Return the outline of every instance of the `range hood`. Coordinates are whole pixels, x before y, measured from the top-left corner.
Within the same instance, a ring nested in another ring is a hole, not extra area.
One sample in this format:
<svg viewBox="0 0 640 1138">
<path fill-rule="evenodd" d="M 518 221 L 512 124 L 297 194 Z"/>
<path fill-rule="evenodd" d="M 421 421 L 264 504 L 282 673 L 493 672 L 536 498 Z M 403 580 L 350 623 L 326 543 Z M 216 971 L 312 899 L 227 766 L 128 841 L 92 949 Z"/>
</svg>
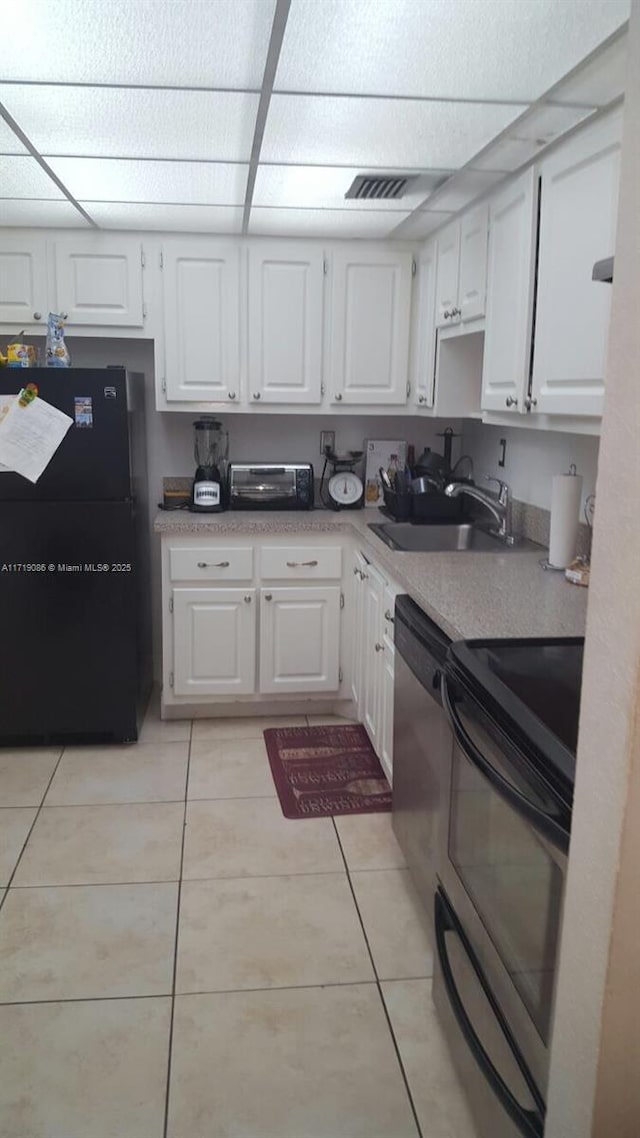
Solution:
<svg viewBox="0 0 640 1138">
<path fill-rule="evenodd" d="M 614 258 L 612 256 L 596 262 L 593 267 L 592 276 L 592 280 L 601 282 L 612 283 L 613 277 Z"/>
</svg>

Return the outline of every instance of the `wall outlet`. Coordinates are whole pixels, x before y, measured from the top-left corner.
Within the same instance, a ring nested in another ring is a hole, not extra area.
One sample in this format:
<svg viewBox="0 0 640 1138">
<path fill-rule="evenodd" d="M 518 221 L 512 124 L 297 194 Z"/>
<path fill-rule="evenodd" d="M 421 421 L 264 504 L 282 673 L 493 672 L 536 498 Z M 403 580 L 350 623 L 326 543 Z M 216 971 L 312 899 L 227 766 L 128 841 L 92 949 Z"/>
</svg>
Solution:
<svg viewBox="0 0 640 1138">
<path fill-rule="evenodd" d="M 324 456 L 327 450 L 334 452 L 335 450 L 335 431 L 330 430 L 320 431 L 320 454 Z"/>
</svg>

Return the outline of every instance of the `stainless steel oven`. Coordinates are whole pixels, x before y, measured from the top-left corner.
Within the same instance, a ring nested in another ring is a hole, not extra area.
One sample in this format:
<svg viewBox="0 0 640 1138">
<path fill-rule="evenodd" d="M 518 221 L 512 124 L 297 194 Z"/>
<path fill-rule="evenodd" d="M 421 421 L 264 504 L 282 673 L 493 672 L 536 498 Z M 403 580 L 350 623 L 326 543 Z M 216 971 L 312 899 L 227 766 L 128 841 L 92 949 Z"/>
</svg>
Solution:
<svg viewBox="0 0 640 1138">
<path fill-rule="evenodd" d="M 444 827 L 437 862 L 438 882 L 434 907 L 436 951 L 434 998 L 464 1080 L 482 1138 L 535 1138 L 543 1133 L 555 980 L 569 839 L 583 641 L 456 643 L 449 652 L 441 687 L 443 704 L 454 736 L 448 825 Z"/>
</svg>

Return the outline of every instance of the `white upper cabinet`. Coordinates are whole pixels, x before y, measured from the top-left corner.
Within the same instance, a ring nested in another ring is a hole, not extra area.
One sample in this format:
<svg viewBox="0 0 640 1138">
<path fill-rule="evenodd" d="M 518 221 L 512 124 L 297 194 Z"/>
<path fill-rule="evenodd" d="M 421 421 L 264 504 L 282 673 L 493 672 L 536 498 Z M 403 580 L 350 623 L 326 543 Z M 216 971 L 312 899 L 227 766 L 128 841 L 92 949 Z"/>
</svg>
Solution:
<svg viewBox="0 0 640 1138">
<path fill-rule="evenodd" d="M 486 320 L 483 366 L 482 405 L 483 410 L 520 412 L 524 410 L 524 401 L 529 382 L 537 223 L 538 178 L 536 169 L 530 168 L 520 177 L 511 182 L 504 191 L 491 200 L 489 211 L 490 223 L 488 253 Z"/>
<path fill-rule="evenodd" d="M 240 302 L 239 277 L 239 246 L 212 239 L 166 241 L 163 247 L 163 279 L 166 397 L 168 401 L 223 401 L 228 404 L 240 400 L 240 343 L 239 324 Z"/>
<path fill-rule="evenodd" d="M 377 250 L 335 249 L 332 259 L 331 339 L 329 393 L 331 402 L 348 404 L 397 405 L 406 403 L 407 395 L 412 270 L 412 253 L 381 248 Z"/>
<path fill-rule="evenodd" d="M 437 241 L 436 327 L 447 328 L 463 323 L 468 323 L 484 317 L 487 267 L 488 206 L 486 203 L 465 213 L 460 221 L 451 224 L 440 232 Z"/>
<path fill-rule="evenodd" d="M 488 220 L 488 202 L 476 208 L 469 210 L 463 217 L 460 224 L 460 270 L 458 300 L 461 321 L 465 323 L 484 317 L 485 313 L 487 268 Z"/>
<path fill-rule="evenodd" d="M 415 333 L 413 399 L 420 407 L 433 408 L 434 398 L 436 346 L 435 309 L 436 281 L 436 242 L 434 241 L 424 247 L 418 260 L 417 279 L 418 292 L 415 313 Z"/>
<path fill-rule="evenodd" d="M 324 256 L 322 248 L 309 244 L 287 242 L 277 246 L 254 246 L 249 249 L 249 309 L 248 318 L 249 340 L 249 396 L 252 401 L 293 404 L 304 403 L 317 403 L 321 402 L 324 274 Z"/>
<path fill-rule="evenodd" d="M 28 324 L 46 322 L 48 313 L 46 245 L 44 236 L 15 235 L 3 228 L 0 232 L 0 322 L 13 325 L 16 332 Z"/>
<path fill-rule="evenodd" d="M 57 311 L 65 313 L 67 325 L 144 326 L 142 271 L 142 248 L 139 238 L 108 234 L 89 234 L 54 240 L 53 244 Z"/>
<path fill-rule="evenodd" d="M 602 413 L 606 351 L 612 287 L 592 280 L 593 262 L 613 254 L 615 245 L 622 116 L 619 112 L 587 128 L 558 149 L 541 167 L 541 207 L 537 305 L 535 331 L 532 394 L 536 412 L 596 416 Z"/>
<path fill-rule="evenodd" d="M 438 236 L 437 249 L 436 317 L 436 325 L 441 328 L 459 322 L 458 303 L 458 295 L 460 256 L 460 223 L 456 222 L 442 230 Z"/>
</svg>

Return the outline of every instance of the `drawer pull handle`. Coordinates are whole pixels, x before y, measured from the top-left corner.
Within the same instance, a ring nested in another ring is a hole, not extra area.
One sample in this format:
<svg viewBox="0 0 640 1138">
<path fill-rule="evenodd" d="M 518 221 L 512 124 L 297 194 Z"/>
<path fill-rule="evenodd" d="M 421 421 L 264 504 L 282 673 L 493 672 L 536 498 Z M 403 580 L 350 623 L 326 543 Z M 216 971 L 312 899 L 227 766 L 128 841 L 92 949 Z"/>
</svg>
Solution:
<svg viewBox="0 0 640 1138">
<path fill-rule="evenodd" d="M 316 567 L 318 564 L 318 560 L 314 559 L 307 561 L 300 562 L 294 561 L 287 561 L 286 563 L 287 567 Z"/>
<path fill-rule="evenodd" d="M 218 563 L 208 563 L 200 560 L 197 564 L 199 568 L 215 567 L 216 568 L 225 568 L 229 567 L 230 563 L 229 561 L 222 561 Z"/>
</svg>

